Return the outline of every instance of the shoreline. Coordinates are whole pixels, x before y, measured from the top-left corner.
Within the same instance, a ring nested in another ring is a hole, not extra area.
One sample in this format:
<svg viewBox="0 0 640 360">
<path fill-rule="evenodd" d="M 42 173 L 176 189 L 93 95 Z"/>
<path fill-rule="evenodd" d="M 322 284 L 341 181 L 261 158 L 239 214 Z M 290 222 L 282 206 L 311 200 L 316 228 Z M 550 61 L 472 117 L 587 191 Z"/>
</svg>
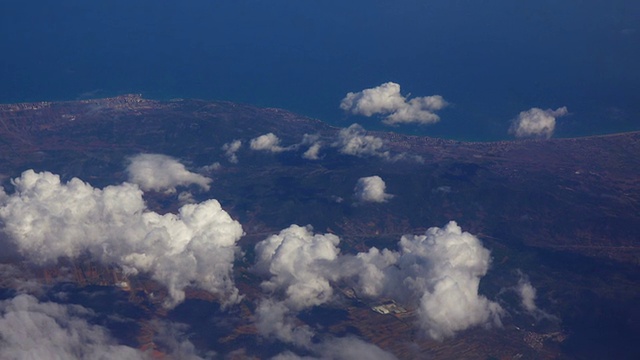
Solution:
<svg viewBox="0 0 640 360">
<path fill-rule="evenodd" d="M 184 101 L 197 101 L 215 103 L 222 103 L 233 104 L 267 110 L 284 111 L 300 117 L 302 117 L 321 122 L 328 126 L 336 129 L 340 129 L 347 126 L 341 126 L 318 118 L 312 117 L 282 108 L 269 106 L 263 106 L 247 103 L 228 100 L 196 98 L 182 98 L 178 97 L 168 98 L 153 98 L 147 97 L 142 93 L 125 93 L 120 95 L 83 99 L 61 100 L 29 101 L 8 103 L 0 102 L 0 112 L 26 110 L 35 110 L 55 104 L 89 104 L 93 103 L 100 104 L 109 104 L 109 102 L 119 102 L 123 101 L 131 103 L 147 103 L 151 102 L 162 103 L 170 103 Z M 379 134 L 395 134 L 403 136 L 432 138 L 447 141 L 469 144 L 478 144 L 530 142 L 542 142 L 558 140 L 578 140 L 621 136 L 640 133 L 640 129 L 636 130 L 607 132 L 599 134 L 583 135 L 563 137 L 539 138 L 514 138 L 510 137 L 502 139 L 480 140 L 472 140 L 461 138 L 417 134 L 413 132 L 392 131 L 397 128 L 388 130 L 371 130 L 367 129 L 367 132 Z M 363 122 L 354 121 L 349 124 L 355 123 L 367 125 Z"/>
</svg>

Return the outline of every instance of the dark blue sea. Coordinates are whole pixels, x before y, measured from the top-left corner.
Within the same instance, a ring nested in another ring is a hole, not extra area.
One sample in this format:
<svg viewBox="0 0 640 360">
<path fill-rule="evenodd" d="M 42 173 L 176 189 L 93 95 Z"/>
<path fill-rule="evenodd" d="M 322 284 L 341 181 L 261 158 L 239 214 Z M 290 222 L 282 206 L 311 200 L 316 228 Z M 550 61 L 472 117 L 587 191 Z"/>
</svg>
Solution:
<svg viewBox="0 0 640 360">
<path fill-rule="evenodd" d="M 339 108 L 340 101 L 348 91 L 358 91 L 392 81 L 399 83 L 404 94 L 415 96 L 441 94 L 451 105 L 439 113 L 443 121 L 431 126 L 402 126 L 391 130 L 457 139 L 476 140 L 507 139 L 509 123 L 519 112 L 536 106 L 545 109 L 566 106 L 571 114 L 558 120 L 555 137 L 565 137 L 640 130 L 640 2 L 633 0 L 484 0 L 186 0 L 114 0 L 108 1 L 64 0 L 1 0 L 0 5 L 0 102 L 83 99 L 136 92 L 156 99 L 185 98 L 219 99 L 287 109 L 343 127 L 357 121 L 370 129 L 382 129 L 377 120 L 345 115 Z"/>
</svg>

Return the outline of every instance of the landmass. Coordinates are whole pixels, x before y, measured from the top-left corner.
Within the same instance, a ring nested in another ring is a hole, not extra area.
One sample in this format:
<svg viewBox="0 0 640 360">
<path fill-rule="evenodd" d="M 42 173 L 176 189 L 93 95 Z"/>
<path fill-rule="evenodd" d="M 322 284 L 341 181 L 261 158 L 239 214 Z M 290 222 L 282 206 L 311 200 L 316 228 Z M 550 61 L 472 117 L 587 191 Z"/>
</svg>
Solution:
<svg viewBox="0 0 640 360">
<path fill-rule="evenodd" d="M 228 102 L 178 99 L 170 101 L 149 100 L 135 94 L 112 98 L 63 102 L 44 102 L 0 105 L 0 165 L 3 187 L 12 189 L 11 179 L 28 169 L 55 172 L 66 181 L 76 176 L 99 188 L 126 181 L 125 165 L 129 157 L 141 153 L 159 153 L 178 158 L 193 169 L 202 169 L 213 180 L 209 191 L 194 191 L 195 200 L 218 199 L 225 210 L 242 224 L 245 234 L 239 243 L 244 250 L 291 224 L 312 225 L 316 231 L 339 235 L 342 253 L 365 251 L 373 246 L 393 248 L 402 235 L 423 233 L 427 228 L 455 220 L 467 231 L 477 235 L 491 252 L 492 268 L 480 284 L 480 292 L 515 308 L 518 300 L 504 291 L 517 283 L 516 269 L 526 273 L 538 289 L 540 306 L 551 317 L 540 320 L 515 312 L 503 320 L 503 326 L 489 330 L 478 326 L 441 341 L 429 339 L 415 327 L 415 309 L 390 301 L 374 303 L 359 297 L 344 284 L 338 284 L 338 300 L 300 314 L 299 321 L 324 329 L 334 335 L 356 334 L 403 359 L 428 358 L 488 359 L 541 358 L 558 359 L 612 357 L 631 358 L 638 354 L 633 341 L 640 336 L 640 238 L 640 132 L 567 139 L 526 140 L 476 143 L 381 132 L 366 133 L 383 140 L 385 153 L 356 156 L 344 155 L 334 144 L 342 129 L 279 109 L 267 109 Z M 168 319 L 190 324 L 194 346 L 239 358 L 274 357 L 281 348 L 259 338 L 253 320 L 255 304 L 260 295 L 259 279 L 251 272 L 252 251 L 236 262 L 233 276 L 244 298 L 234 309 L 222 309 L 216 296 L 196 288 L 187 290 L 187 301 L 170 311 L 161 306 L 167 291 L 146 275 L 126 276 L 118 266 L 100 264 L 94 259 L 61 259 L 57 265 L 40 267 L 24 264 L 17 253 L 8 250 L 1 260 L 22 270 L 9 278 L 33 279 L 59 287 L 91 304 L 85 291 L 100 289 L 102 302 L 116 301 L 112 312 L 126 311 L 136 323 L 120 330 L 129 345 L 153 351 L 155 357 L 163 358 L 163 349 L 153 342 L 157 320 Z M 304 134 L 313 134 L 324 144 L 319 161 L 305 160 L 299 148 L 273 154 L 242 149 L 237 164 L 228 162 L 221 147 L 236 139 L 247 141 L 267 133 L 276 133 L 284 147 L 300 143 Z M 359 207 L 351 198 L 357 178 L 375 174 L 383 177 L 394 198 L 386 203 Z M 144 195 L 149 208 L 160 213 L 175 212 L 180 204 L 176 194 L 153 192 Z M 9 292 L 15 285 L 6 275 L 1 286 Z"/>
</svg>

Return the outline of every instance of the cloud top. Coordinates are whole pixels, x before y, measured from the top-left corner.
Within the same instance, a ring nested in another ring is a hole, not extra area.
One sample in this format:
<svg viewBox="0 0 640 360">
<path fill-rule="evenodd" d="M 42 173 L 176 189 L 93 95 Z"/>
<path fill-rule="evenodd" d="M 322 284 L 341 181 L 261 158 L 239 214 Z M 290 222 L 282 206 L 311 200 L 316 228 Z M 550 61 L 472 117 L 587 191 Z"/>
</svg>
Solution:
<svg viewBox="0 0 640 360">
<path fill-rule="evenodd" d="M 260 330 L 289 342 L 295 342 L 310 338 L 309 329 L 305 328 L 296 333 L 294 325 L 296 311 L 323 304 L 333 299 L 333 285 L 341 283 L 354 289 L 360 296 L 371 299 L 392 299 L 416 309 L 421 327 L 430 337 L 439 340 L 453 336 L 456 332 L 478 325 L 499 325 L 503 310 L 498 304 L 479 294 L 479 282 L 489 269 L 491 255 L 476 236 L 464 231 L 453 221 L 442 228 L 432 227 L 423 235 L 405 235 L 400 239 L 397 250 L 371 248 L 367 251 L 352 255 L 341 255 L 337 247 L 340 239 L 331 234 L 313 234 L 310 228 L 294 225 L 258 243 L 256 247 L 257 262 L 256 270 L 267 279 L 262 283 L 263 289 L 280 300 L 263 304 L 258 318 L 262 320 Z"/>
<path fill-rule="evenodd" d="M 130 163 L 127 168 L 128 178 L 129 182 L 139 185 L 141 189 L 174 193 L 177 186 L 187 186 L 193 184 L 200 186 L 203 190 L 208 191 L 210 187 L 211 179 L 195 173 L 188 171 L 183 164 L 171 157 L 160 154 L 140 154 L 130 158 Z"/>
<path fill-rule="evenodd" d="M 358 201 L 365 202 L 376 202 L 378 203 L 385 202 L 394 196 L 389 194 L 385 193 L 386 187 L 385 182 L 378 176 L 372 176 L 368 177 L 359 178 L 354 189 L 355 195 Z"/>
<path fill-rule="evenodd" d="M 513 122 L 509 130 L 510 133 L 517 137 L 541 137 L 550 138 L 554 133 L 557 118 L 567 115 L 568 113 L 567 107 L 561 107 L 555 110 L 550 109 L 544 110 L 537 108 L 532 108 L 529 110 L 521 112 Z"/>
<path fill-rule="evenodd" d="M 478 294 L 480 278 L 488 271 L 490 260 L 489 251 L 483 247 L 478 238 L 467 232 L 463 232 L 457 224 L 452 221 L 442 228 L 430 228 L 425 235 L 415 236 L 403 236 L 400 242 L 402 256 L 399 261 L 400 268 L 409 270 L 409 276 L 403 280 L 423 293 L 418 313 L 424 327 L 432 338 L 437 339 L 453 336 L 455 332 L 480 324 L 500 323 L 501 307 L 497 304 Z M 415 271 L 421 267 L 416 264 L 424 264 L 422 270 Z"/>
<path fill-rule="evenodd" d="M 386 159 L 390 157 L 389 151 L 384 149 L 385 145 L 383 139 L 371 135 L 367 135 L 365 129 L 358 124 L 351 124 L 348 128 L 344 128 L 339 131 L 337 139 L 332 145 L 333 147 L 337 148 L 340 153 L 360 157 L 366 157 L 371 156 L 380 157 Z"/>
<path fill-rule="evenodd" d="M 265 151 L 275 153 L 286 151 L 287 149 L 281 146 L 280 145 L 280 139 L 276 135 L 272 133 L 268 133 L 255 138 L 250 141 L 250 149 L 258 151 Z"/>
<path fill-rule="evenodd" d="M 297 310 L 321 304 L 331 298 L 333 291 L 328 279 L 325 275 L 327 270 L 325 265 L 330 262 L 335 261 L 339 253 L 337 246 L 340 241 L 338 237 L 332 234 L 313 234 L 311 227 L 292 225 L 276 234 L 271 236 L 256 245 L 257 262 L 256 267 L 261 274 L 270 277 L 261 284 L 264 290 L 271 292 L 284 292 L 289 307 Z"/>
<path fill-rule="evenodd" d="M 434 112 L 442 109 L 448 105 L 442 96 L 438 95 L 414 98 L 410 100 L 400 94 L 400 85 L 393 82 L 388 82 L 379 86 L 363 90 L 359 92 L 350 92 L 341 100 L 340 108 L 345 111 L 358 115 L 362 115 L 368 117 L 381 114 L 386 116 L 382 122 L 388 125 L 393 125 L 406 123 L 429 124 L 438 122 L 441 118 Z"/>
</svg>

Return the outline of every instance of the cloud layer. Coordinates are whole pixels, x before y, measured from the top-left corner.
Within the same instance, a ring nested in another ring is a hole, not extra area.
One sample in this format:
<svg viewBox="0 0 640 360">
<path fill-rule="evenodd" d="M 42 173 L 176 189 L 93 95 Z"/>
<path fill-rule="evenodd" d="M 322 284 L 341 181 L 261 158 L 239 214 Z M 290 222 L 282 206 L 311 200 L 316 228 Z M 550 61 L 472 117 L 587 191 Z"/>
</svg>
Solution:
<svg viewBox="0 0 640 360">
<path fill-rule="evenodd" d="M 510 133 L 517 137 L 543 137 L 550 138 L 555 130 L 556 118 L 564 116 L 568 114 L 568 111 L 566 107 L 561 107 L 555 110 L 550 109 L 544 110 L 537 108 L 532 108 L 529 110 L 521 112 L 511 125 L 509 132 Z"/>
<path fill-rule="evenodd" d="M 386 186 L 385 182 L 378 176 L 371 176 L 369 177 L 365 177 L 358 179 L 354 190 L 356 199 L 362 202 L 385 202 L 394 196 L 389 194 L 385 193 Z"/>
<path fill-rule="evenodd" d="M 209 200 L 202 203 L 184 205 L 177 214 L 160 215 L 147 209 L 138 186 L 130 183 L 98 189 L 76 178 L 71 179 L 68 183 L 62 183 L 58 175 L 47 172 L 37 173 L 30 169 L 13 181 L 15 192 L 9 195 L 2 193 L 0 204 L 0 216 L 6 233 L 25 257 L 38 264 L 51 263 L 63 256 L 72 258 L 84 253 L 88 253 L 106 263 L 117 263 L 128 273 L 149 272 L 153 278 L 168 288 L 170 297 L 165 305 L 172 306 L 183 300 L 185 287 L 193 285 L 223 296 L 226 301 L 236 301 L 239 296 L 232 279 L 233 263 L 237 249 L 236 243 L 243 234 L 242 226 L 227 214 L 216 200 Z"/>
<path fill-rule="evenodd" d="M 177 186 L 187 186 L 192 184 L 196 184 L 206 191 L 210 188 L 211 179 L 195 173 L 188 171 L 183 164 L 171 157 L 160 154 L 140 154 L 130 158 L 130 163 L 127 168 L 128 178 L 129 182 L 139 185 L 141 189 L 174 193 Z"/>
<path fill-rule="evenodd" d="M 393 82 L 388 82 L 379 86 L 363 90 L 359 92 L 349 92 L 341 102 L 340 107 L 343 110 L 351 113 L 368 117 L 379 114 L 386 115 L 383 123 L 390 125 L 406 123 L 428 124 L 437 123 L 440 119 L 435 113 L 448 105 L 442 96 L 438 95 L 414 98 L 410 100 L 400 94 L 400 85 Z"/>
<path fill-rule="evenodd" d="M 301 357 L 291 352 L 287 352 L 274 357 L 273 360 L 308 360 L 323 359 L 346 360 L 358 359 L 377 360 L 393 360 L 397 359 L 394 355 L 381 349 L 377 346 L 354 337 L 343 337 L 339 338 L 331 338 L 321 343 L 315 344 L 308 349 L 313 355 Z"/>
<path fill-rule="evenodd" d="M 28 295 L 20 295 L 8 300 L 0 301 L 0 358 L 9 360 L 34 359 L 101 359 L 126 360 L 151 359 L 147 355 L 134 348 L 118 345 L 106 329 L 100 326 L 91 324 L 92 311 L 78 305 L 64 305 L 48 302 L 39 302 L 35 297 Z"/>
</svg>

